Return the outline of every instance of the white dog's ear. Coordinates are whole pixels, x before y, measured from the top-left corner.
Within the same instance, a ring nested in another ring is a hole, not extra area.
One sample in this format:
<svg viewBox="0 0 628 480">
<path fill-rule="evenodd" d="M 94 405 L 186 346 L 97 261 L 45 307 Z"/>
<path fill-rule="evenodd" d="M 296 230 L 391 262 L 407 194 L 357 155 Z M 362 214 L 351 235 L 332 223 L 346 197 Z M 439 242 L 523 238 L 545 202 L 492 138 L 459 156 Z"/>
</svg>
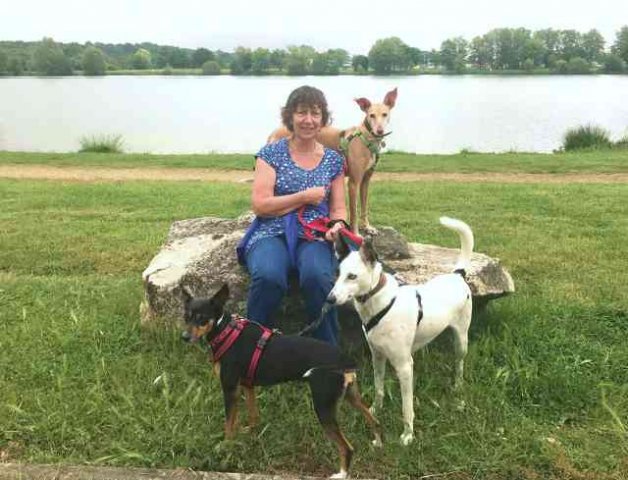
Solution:
<svg viewBox="0 0 628 480">
<path fill-rule="evenodd" d="M 335 253 L 339 261 L 342 262 L 346 256 L 348 256 L 350 252 L 350 249 L 342 235 L 339 235 L 336 239 L 334 243 L 334 247 Z"/>
<path fill-rule="evenodd" d="M 385 96 L 383 103 L 392 109 L 395 105 L 397 97 L 397 88 L 394 88 L 394 89 L 388 92 Z"/>
<path fill-rule="evenodd" d="M 372 265 L 378 261 L 378 256 L 373 244 L 373 240 L 372 236 L 368 235 L 364 237 L 362 245 L 360 249 L 360 254 L 364 262 Z"/>
</svg>

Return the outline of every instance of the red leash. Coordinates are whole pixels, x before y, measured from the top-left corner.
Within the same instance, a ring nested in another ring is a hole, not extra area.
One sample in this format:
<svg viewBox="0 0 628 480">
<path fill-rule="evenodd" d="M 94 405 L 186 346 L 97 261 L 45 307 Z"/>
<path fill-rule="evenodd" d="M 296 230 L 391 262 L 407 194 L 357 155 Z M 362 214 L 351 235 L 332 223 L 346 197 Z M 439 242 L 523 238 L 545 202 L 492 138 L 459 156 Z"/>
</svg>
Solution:
<svg viewBox="0 0 628 480">
<path fill-rule="evenodd" d="M 318 232 L 324 236 L 326 232 L 330 230 L 329 224 L 331 220 L 327 217 L 319 217 L 309 222 L 305 222 L 303 215 L 306 206 L 301 206 L 298 211 L 298 221 L 303 226 L 305 238 L 310 241 L 318 239 L 314 232 Z M 339 231 L 340 234 L 348 239 L 358 246 L 361 246 L 363 240 L 362 237 L 354 233 L 346 227 L 342 227 Z"/>
</svg>

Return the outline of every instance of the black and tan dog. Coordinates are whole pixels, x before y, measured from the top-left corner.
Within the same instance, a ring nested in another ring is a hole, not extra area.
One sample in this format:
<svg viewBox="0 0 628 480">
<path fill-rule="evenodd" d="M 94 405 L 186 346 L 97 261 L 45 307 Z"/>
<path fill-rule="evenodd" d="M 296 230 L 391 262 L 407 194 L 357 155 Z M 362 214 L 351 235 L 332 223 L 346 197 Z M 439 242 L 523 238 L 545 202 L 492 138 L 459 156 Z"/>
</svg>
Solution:
<svg viewBox="0 0 628 480">
<path fill-rule="evenodd" d="M 341 431 L 336 418 L 336 411 L 339 400 L 344 397 L 351 405 L 363 414 L 374 433 L 373 445 L 380 446 L 382 442 L 381 427 L 362 400 L 356 380 L 356 365 L 335 346 L 312 338 L 271 332 L 258 324 L 226 313 L 224 307 L 229 295 L 228 285 L 224 285 L 212 298 L 195 298 L 184 290 L 185 318 L 187 328 L 182 337 L 189 342 L 204 341 L 211 346 L 215 362 L 215 370 L 219 376 L 223 392 L 226 418 L 225 427 L 225 438 L 232 438 L 236 431 L 239 390 L 243 386 L 251 427 L 260 419 L 253 387 L 302 380 L 309 383 L 315 412 L 327 436 L 338 445 L 340 456 L 340 470 L 330 478 L 346 478 L 354 450 Z"/>
</svg>

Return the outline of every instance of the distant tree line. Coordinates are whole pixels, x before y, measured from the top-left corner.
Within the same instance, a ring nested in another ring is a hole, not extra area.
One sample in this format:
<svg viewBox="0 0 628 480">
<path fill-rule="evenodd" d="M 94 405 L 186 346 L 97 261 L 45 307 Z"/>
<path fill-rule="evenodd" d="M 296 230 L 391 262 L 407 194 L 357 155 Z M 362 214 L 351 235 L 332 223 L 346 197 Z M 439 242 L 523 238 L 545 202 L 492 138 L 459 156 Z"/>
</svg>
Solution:
<svg viewBox="0 0 628 480">
<path fill-rule="evenodd" d="M 617 33 L 614 43 L 607 50 L 604 38 L 596 29 L 582 34 L 575 30 L 544 29 L 533 32 L 524 28 L 504 28 L 492 30 L 469 41 L 461 37 L 451 38 L 442 42 L 440 49 L 424 50 L 406 45 L 398 36 L 377 40 L 366 55 L 352 55 L 344 49 L 331 49 L 321 52 L 308 45 L 290 46 L 286 49 L 274 49 L 238 47 L 232 52 L 202 48 L 192 49 L 152 44 L 57 43 L 50 37 L 38 42 L 0 41 L 0 74 L 70 75 L 79 72 L 88 75 L 102 75 L 110 72 L 134 70 L 170 73 L 175 69 L 193 69 L 204 74 L 262 75 L 273 74 L 302 75 L 334 75 L 345 73 L 386 75 L 391 74 L 434 73 L 519 72 L 589 73 L 594 72 L 617 73 L 628 72 L 628 26 L 624 26 Z"/>
</svg>

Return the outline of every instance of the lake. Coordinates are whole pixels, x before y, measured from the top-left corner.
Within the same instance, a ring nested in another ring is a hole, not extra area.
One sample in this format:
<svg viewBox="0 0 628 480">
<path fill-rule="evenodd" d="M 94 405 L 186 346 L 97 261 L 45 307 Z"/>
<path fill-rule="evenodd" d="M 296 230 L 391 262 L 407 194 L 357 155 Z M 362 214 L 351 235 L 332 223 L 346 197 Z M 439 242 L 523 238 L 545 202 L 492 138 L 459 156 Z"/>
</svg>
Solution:
<svg viewBox="0 0 628 480">
<path fill-rule="evenodd" d="M 615 140 L 628 133 L 628 76 L 592 75 L 580 76 L 431 76 L 394 77 L 349 76 L 327 77 L 140 76 L 72 77 L 0 77 L 0 150 L 19 151 L 78 151 L 81 136 L 121 134 L 127 152 L 175 153 L 254 152 L 263 144 L 269 132 L 279 124 L 279 110 L 292 89 L 306 83 L 325 91 L 336 127 L 343 128 L 358 124 L 363 117 L 353 98 L 363 96 L 380 102 L 388 90 L 398 87 L 399 95 L 390 126 L 392 133 L 387 141 L 389 149 L 421 153 L 452 153 L 462 150 L 500 152 L 507 151 L 550 152 L 561 145 L 563 135 L 568 128 L 589 123 L 603 126 Z"/>
</svg>

